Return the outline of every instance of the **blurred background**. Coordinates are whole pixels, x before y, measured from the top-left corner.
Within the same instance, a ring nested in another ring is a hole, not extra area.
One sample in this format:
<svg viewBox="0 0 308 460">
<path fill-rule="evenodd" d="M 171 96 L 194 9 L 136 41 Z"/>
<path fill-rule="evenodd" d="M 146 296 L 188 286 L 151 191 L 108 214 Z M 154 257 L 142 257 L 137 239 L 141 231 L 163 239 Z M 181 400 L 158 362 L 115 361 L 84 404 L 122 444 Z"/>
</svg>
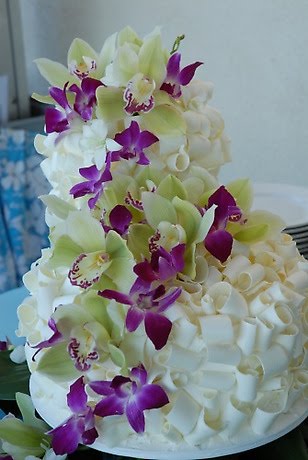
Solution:
<svg viewBox="0 0 308 460">
<path fill-rule="evenodd" d="M 197 71 L 197 78 L 214 81 L 215 89 L 211 105 L 218 109 L 224 117 L 227 133 L 231 139 L 232 163 L 225 165 L 220 174 L 221 184 L 240 177 L 250 177 L 254 183 L 286 184 L 308 187 L 308 47 L 308 0 L 303 0 L 167 0 L 0 0 L 0 242 L 0 291 L 13 287 L 21 282 L 21 276 L 39 255 L 40 249 L 48 244 L 42 203 L 35 197 L 48 192 L 48 186 L 39 169 L 40 156 L 35 153 L 33 141 L 36 132 L 44 130 L 43 106 L 30 99 L 33 91 L 47 95 L 48 87 L 32 61 L 42 56 L 66 64 L 67 51 L 73 39 L 79 37 L 87 41 L 98 51 L 107 37 L 127 25 L 131 26 L 142 36 L 149 33 L 157 24 L 161 27 L 165 46 L 170 49 L 176 36 L 184 33 L 186 37 L 180 47 L 185 65 L 198 60 L 205 62 Z M 295 210 L 298 199 L 297 190 L 283 189 L 285 196 L 279 191 L 280 208 Z M 301 194 L 299 214 L 306 235 L 304 243 L 308 250 L 308 192 Z M 285 199 L 291 192 L 293 201 L 286 203 Z M 292 216 L 289 220 L 290 225 L 294 224 Z"/>
<path fill-rule="evenodd" d="M 0 0 L 0 39 L 1 47 L 0 74 L 9 75 L 9 115 L 11 119 L 27 117 L 40 111 L 29 99 L 32 92 L 47 93 L 47 87 L 32 61 L 38 57 L 45 57 L 65 63 L 67 50 L 74 37 L 78 36 L 89 42 L 96 50 L 100 49 L 106 37 L 128 24 L 142 36 L 148 33 L 157 25 L 161 25 L 166 47 L 171 47 L 176 36 L 185 32 L 186 38 L 180 47 L 186 64 L 196 60 L 203 60 L 205 65 L 198 70 L 197 77 L 214 81 L 215 89 L 212 105 L 220 110 L 225 120 L 227 132 L 232 140 L 233 163 L 224 167 L 221 173 L 221 180 L 226 181 L 230 178 L 248 176 L 258 182 L 271 182 L 307 185 L 308 147 L 308 51 L 308 0 L 193 0 L 189 2 L 182 0 L 86 0 Z"/>
</svg>

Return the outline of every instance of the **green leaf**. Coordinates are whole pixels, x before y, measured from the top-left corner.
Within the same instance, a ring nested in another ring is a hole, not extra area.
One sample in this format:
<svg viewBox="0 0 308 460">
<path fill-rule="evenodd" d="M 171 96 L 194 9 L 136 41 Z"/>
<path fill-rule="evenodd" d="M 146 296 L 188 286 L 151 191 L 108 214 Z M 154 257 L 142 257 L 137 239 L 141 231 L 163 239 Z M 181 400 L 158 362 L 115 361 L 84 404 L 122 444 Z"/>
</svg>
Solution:
<svg viewBox="0 0 308 460">
<path fill-rule="evenodd" d="M 250 179 L 238 179 L 238 180 L 228 183 L 226 187 L 228 191 L 232 194 L 236 201 L 238 206 L 245 212 L 249 211 L 252 205 L 253 199 L 253 188 Z"/>
<path fill-rule="evenodd" d="M 114 122 L 123 119 L 124 115 L 125 115 L 124 110 L 123 90 L 120 89 L 122 88 L 108 87 L 101 86 L 96 90 L 97 104 L 96 114 L 98 118 L 101 118 L 108 122 Z"/>
<path fill-rule="evenodd" d="M 26 363 L 17 364 L 11 361 L 10 356 L 10 351 L 2 351 L 0 354 L 0 400 L 15 400 L 15 394 L 18 392 L 29 393 L 29 381 L 30 373 L 28 367 Z"/>
<path fill-rule="evenodd" d="M 164 221 L 169 222 L 173 224 L 177 224 L 177 215 L 173 205 L 170 201 L 156 193 L 148 192 L 142 192 L 142 200 L 146 219 L 149 224 L 153 229 L 157 228 L 160 222 Z"/>
<path fill-rule="evenodd" d="M 59 382 L 63 382 L 77 378 L 79 374 L 68 354 L 67 349 L 67 343 L 61 343 L 53 346 L 53 347 L 43 351 L 44 354 L 40 357 L 38 364 L 37 371 L 43 373 L 43 374 L 52 378 Z"/>
<path fill-rule="evenodd" d="M 169 175 L 163 179 L 159 185 L 157 189 L 157 193 L 161 196 L 162 196 L 170 200 L 177 196 L 179 198 L 184 200 L 187 198 L 187 194 L 185 189 L 179 179 L 172 175 Z"/>
</svg>

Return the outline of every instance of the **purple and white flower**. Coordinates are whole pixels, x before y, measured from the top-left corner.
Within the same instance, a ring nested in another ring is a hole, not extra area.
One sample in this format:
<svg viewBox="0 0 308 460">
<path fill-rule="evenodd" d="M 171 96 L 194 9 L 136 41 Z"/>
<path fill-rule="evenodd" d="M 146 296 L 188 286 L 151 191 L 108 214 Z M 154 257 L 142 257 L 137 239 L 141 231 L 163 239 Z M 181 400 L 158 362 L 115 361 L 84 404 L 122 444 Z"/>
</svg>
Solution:
<svg viewBox="0 0 308 460">
<path fill-rule="evenodd" d="M 56 454 L 60 455 L 73 453 L 77 449 L 79 442 L 88 445 L 93 444 L 98 435 L 95 425 L 94 411 L 87 403 L 87 395 L 85 391 L 85 386 L 83 377 L 81 377 L 70 386 L 69 392 L 67 395 L 67 404 L 73 414 L 73 415 L 62 424 L 48 432 L 52 437 L 52 446 Z"/>
<path fill-rule="evenodd" d="M 155 89 L 155 81 L 146 77 L 141 73 L 137 73 L 128 83 L 123 95 L 123 98 L 126 103 L 124 109 L 128 114 L 132 114 L 142 112 L 149 112 L 154 106 L 154 100 L 153 93 Z"/>
<path fill-rule="evenodd" d="M 156 384 L 147 383 L 147 372 L 141 363 L 139 366 L 132 369 L 130 373 L 130 377 L 125 377 L 121 375 L 115 376 L 112 381 L 94 381 L 88 384 L 96 393 L 105 396 L 96 406 L 94 410 L 94 414 L 103 417 L 115 415 L 121 415 L 125 414 L 131 427 L 138 433 L 143 433 L 145 429 L 145 421 L 144 410 L 159 408 L 167 404 L 169 400 L 167 395 L 163 388 Z"/>
<path fill-rule="evenodd" d="M 94 165 L 88 167 L 80 168 L 79 171 L 80 175 L 86 179 L 86 181 L 81 182 L 75 185 L 70 189 L 70 193 L 76 198 L 84 196 L 88 194 L 93 195 L 88 201 L 88 205 L 90 209 L 94 208 L 99 198 L 103 192 L 105 182 L 112 180 L 112 176 L 110 171 L 111 163 L 111 155 L 107 153 L 105 166 L 101 171 Z"/>
<path fill-rule="evenodd" d="M 121 149 L 111 153 L 111 161 L 118 161 L 122 158 L 128 160 L 132 158 L 138 158 L 137 164 L 144 165 L 148 165 L 150 162 L 143 150 L 155 143 L 159 140 L 154 134 L 145 130 L 140 132 L 140 127 L 136 121 L 132 121 L 129 127 L 120 133 L 116 133 L 114 140 L 123 147 Z"/>
<path fill-rule="evenodd" d="M 194 76 L 196 69 L 204 63 L 198 61 L 187 66 L 180 70 L 181 53 L 175 53 L 170 56 L 167 65 L 167 71 L 166 76 L 162 85 L 160 89 L 167 92 L 169 94 L 174 98 L 177 98 L 181 96 L 181 86 L 185 86 L 188 85 Z"/>
<path fill-rule="evenodd" d="M 102 223 L 103 227 L 106 233 L 107 233 L 111 230 L 115 230 L 118 234 L 122 236 L 126 234 L 129 228 L 132 219 L 132 215 L 130 211 L 123 205 L 117 205 L 109 212 L 109 217 L 110 227 L 103 222 Z"/>
<path fill-rule="evenodd" d="M 233 244 L 233 237 L 226 229 L 228 221 L 235 222 L 240 222 L 242 217 L 242 210 L 236 205 L 236 201 L 224 186 L 220 186 L 209 198 L 207 208 L 209 208 L 213 205 L 216 205 L 214 221 L 207 235 L 204 240 L 204 246 L 211 254 L 222 262 L 225 262 L 231 253 Z"/>
<path fill-rule="evenodd" d="M 156 350 L 158 350 L 164 347 L 168 339 L 172 326 L 172 322 L 162 314 L 177 300 L 181 293 L 181 288 L 176 288 L 166 295 L 166 288 L 162 284 L 154 289 L 150 290 L 146 287 L 137 279 L 130 290 L 129 294 L 122 293 L 114 290 L 106 289 L 97 293 L 101 296 L 109 299 L 113 299 L 118 302 L 129 306 L 126 318 L 126 327 L 129 332 L 134 332 L 144 319 L 145 333 L 152 342 Z"/>
</svg>

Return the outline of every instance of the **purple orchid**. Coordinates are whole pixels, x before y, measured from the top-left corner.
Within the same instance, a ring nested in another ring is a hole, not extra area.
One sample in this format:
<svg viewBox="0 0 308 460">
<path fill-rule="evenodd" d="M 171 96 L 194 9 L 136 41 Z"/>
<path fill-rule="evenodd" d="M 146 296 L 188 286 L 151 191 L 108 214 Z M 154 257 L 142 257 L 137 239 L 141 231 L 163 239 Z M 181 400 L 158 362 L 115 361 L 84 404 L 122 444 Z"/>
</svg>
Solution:
<svg viewBox="0 0 308 460">
<path fill-rule="evenodd" d="M 61 425 L 47 432 L 52 436 L 52 447 L 57 455 L 69 454 L 74 452 L 77 448 L 80 442 L 87 445 L 93 444 L 98 435 L 95 425 L 94 412 L 92 408 L 87 405 L 87 395 L 85 391 L 85 385 L 82 376 L 70 386 L 69 392 L 67 395 L 67 404 L 73 414 L 70 418 L 69 418 Z"/>
<path fill-rule="evenodd" d="M 102 224 L 105 231 L 107 234 L 111 230 L 115 231 L 122 236 L 126 234 L 132 219 L 132 215 L 130 211 L 123 205 L 117 205 L 109 212 L 109 217 L 110 227 L 103 222 Z"/>
<path fill-rule="evenodd" d="M 188 85 L 194 76 L 196 69 L 204 63 L 198 61 L 187 66 L 180 70 L 181 53 L 175 53 L 170 56 L 167 65 L 167 73 L 164 81 L 160 88 L 161 90 L 165 91 L 169 94 L 174 98 L 177 98 L 181 96 L 181 86 L 185 86 Z"/>
<path fill-rule="evenodd" d="M 144 152 L 144 149 L 150 146 L 159 140 L 154 134 L 148 131 L 140 131 L 140 127 L 136 121 L 132 121 L 129 127 L 120 133 L 116 133 L 114 140 L 123 147 L 120 151 L 111 152 L 112 157 L 112 161 L 117 161 L 122 158 L 128 160 L 132 158 L 138 158 L 137 164 L 144 165 L 148 165 L 150 162 Z"/>
<path fill-rule="evenodd" d="M 96 98 L 95 94 L 98 87 L 102 85 L 101 81 L 91 78 L 84 78 L 81 82 L 81 87 L 79 87 L 75 84 L 71 85 L 67 90 L 68 82 L 65 84 L 63 89 L 55 87 L 51 87 L 49 91 L 50 95 L 55 101 L 65 111 L 52 107 L 46 109 L 45 113 L 46 133 L 56 132 L 60 133 L 68 129 L 72 120 L 78 117 L 85 121 L 91 120 L 93 108 L 96 103 Z M 75 101 L 73 107 L 68 103 L 67 92 L 75 93 Z"/>
<path fill-rule="evenodd" d="M 149 409 L 159 408 L 167 404 L 169 400 L 167 395 L 163 388 L 156 384 L 151 384 L 147 383 L 147 372 L 141 363 L 139 366 L 132 369 L 130 373 L 130 377 L 126 377 L 119 375 L 114 377 L 112 381 L 92 381 L 89 385 L 95 393 L 105 396 L 96 406 L 94 410 L 94 414 L 103 417 L 115 415 L 121 415 L 125 414 L 131 427 L 138 433 L 143 433 L 145 429 L 145 419 L 143 411 Z"/>
<path fill-rule="evenodd" d="M 105 167 L 103 170 L 100 170 L 94 165 L 88 167 L 80 168 L 79 173 L 87 180 L 79 183 L 73 186 L 70 190 L 70 192 L 73 196 L 75 198 L 81 197 L 88 194 L 95 195 L 88 200 L 88 205 L 90 209 L 94 208 L 96 203 L 103 192 L 105 182 L 112 180 L 112 176 L 110 171 L 111 163 L 111 155 L 107 153 Z"/>
<path fill-rule="evenodd" d="M 50 338 L 41 342 L 37 344 L 34 348 L 38 348 L 41 349 L 50 347 L 62 341 L 64 339 L 63 338 L 62 334 L 58 331 L 56 323 L 53 318 L 50 318 L 48 322 L 49 327 L 52 331 L 53 332 Z"/>
<path fill-rule="evenodd" d="M 152 342 L 157 351 L 164 347 L 168 339 L 172 326 L 172 322 L 162 314 L 166 310 L 174 303 L 181 293 L 181 288 L 177 288 L 165 296 L 166 290 L 162 284 L 152 290 L 145 286 L 137 279 L 130 290 L 129 295 L 113 290 L 106 289 L 98 292 L 99 295 L 106 298 L 115 300 L 120 303 L 130 306 L 127 313 L 126 320 L 126 327 L 129 332 L 135 331 L 144 319 L 145 333 Z"/>
<path fill-rule="evenodd" d="M 233 237 L 226 229 L 228 221 L 239 222 L 242 217 L 241 209 L 236 204 L 236 202 L 232 195 L 228 192 L 224 186 L 220 186 L 209 198 L 207 208 L 209 208 L 214 204 L 216 205 L 214 221 L 204 241 L 204 246 L 211 254 L 222 262 L 225 262 L 231 253 L 233 242 Z"/>
<path fill-rule="evenodd" d="M 156 280 L 165 281 L 176 276 L 177 274 L 183 270 L 185 262 L 184 261 L 185 244 L 178 244 L 169 252 L 161 246 L 152 252 L 150 263 L 147 259 L 135 265 L 134 272 L 138 275 L 139 281 L 146 286 L 150 286 L 152 282 Z"/>
</svg>

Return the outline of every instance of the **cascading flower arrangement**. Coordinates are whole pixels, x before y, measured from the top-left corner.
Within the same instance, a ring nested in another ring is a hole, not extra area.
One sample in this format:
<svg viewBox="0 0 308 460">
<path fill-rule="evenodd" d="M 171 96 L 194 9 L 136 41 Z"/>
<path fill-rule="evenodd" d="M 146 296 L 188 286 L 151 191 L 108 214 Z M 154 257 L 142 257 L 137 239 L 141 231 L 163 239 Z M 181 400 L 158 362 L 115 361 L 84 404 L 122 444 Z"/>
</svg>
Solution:
<svg viewBox="0 0 308 460">
<path fill-rule="evenodd" d="M 307 272 L 294 249 L 287 262 L 282 254 L 286 245 L 280 233 L 284 225 L 279 218 L 264 212 L 251 211 L 252 189 L 248 180 L 239 180 L 222 187 L 217 180 L 218 169 L 229 159 L 229 145 L 221 115 L 207 104 L 212 95 L 212 85 L 195 79 L 195 73 L 203 68 L 201 61 L 182 66 L 179 48 L 183 36 L 177 38 L 171 52 L 164 50 L 159 29 L 142 39 L 129 27 L 108 38 L 99 54 L 81 39 L 75 39 L 69 49 L 67 67 L 47 59 L 37 59 L 38 69 L 51 85 L 48 96 L 33 95 L 36 99 L 50 105 L 46 110 L 46 135 L 37 135 L 35 143 L 38 151 L 45 156 L 42 168 L 52 187 L 50 194 L 41 198 L 47 206 L 46 221 L 50 229 L 50 248 L 44 249 L 41 258 L 23 279 L 31 294 L 19 308 L 19 335 L 26 336 L 28 364 L 32 375 L 32 396 L 35 403 L 40 399 L 35 389 L 41 378 L 56 383 L 65 395 L 60 397 L 65 416 L 57 423 L 51 418 L 54 428 L 48 432 L 57 456 L 73 452 L 80 443 L 97 446 L 97 438 L 118 442 L 117 433 L 110 434 L 115 420 L 120 424 L 121 440 L 155 430 L 154 425 L 171 441 L 185 438 L 190 445 L 199 446 L 203 438 L 221 431 L 225 423 L 234 428 L 220 406 L 218 391 L 236 386 L 234 372 L 245 374 L 243 368 L 250 366 L 247 333 L 253 300 L 274 283 L 285 303 L 292 302 L 297 295 L 288 287 L 288 296 L 280 285 L 286 284 L 295 271 Z M 214 363 L 218 364 L 209 367 L 209 379 L 218 379 L 216 393 L 205 397 L 202 388 L 214 388 L 206 378 L 207 361 Z M 211 357 L 222 345 L 228 348 L 231 357 Z M 218 409 L 202 401 L 216 397 Z M 251 320 L 251 333 L 255 338 L 258 325 Z M 259 388 L 260 394 L 267 398 L 266 389 Z M 190 414 L 185 422 L 181 410 Z M 244 409 L 242 420 L 250 412 Z"/>
</svg>

